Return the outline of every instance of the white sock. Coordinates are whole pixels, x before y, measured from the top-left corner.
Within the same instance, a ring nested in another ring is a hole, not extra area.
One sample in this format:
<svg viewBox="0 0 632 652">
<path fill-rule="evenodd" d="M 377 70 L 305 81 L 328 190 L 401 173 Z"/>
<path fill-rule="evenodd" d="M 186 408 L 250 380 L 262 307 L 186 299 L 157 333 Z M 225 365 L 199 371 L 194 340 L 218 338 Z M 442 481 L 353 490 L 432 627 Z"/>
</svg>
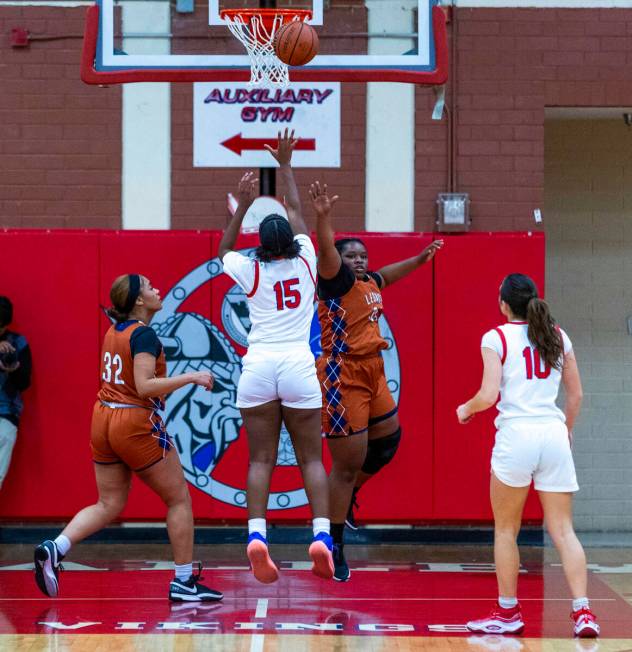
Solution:
<svg viewBox="0 0 632 652">
<path fill-rule="evenodd" d="M 266 518 L 254 518 L 248 520 L 248 530 L 249 534 L 255 533 L 259 533 L 262 537 L 266 538 L 267 531 L 266 526 Z"/>
<path fill-rule="evenodd" d="M 518 602 L 517 598 L 515 597 L 510 598 L 506 597 L 499 597 L 498 602 L 499 606 L 504 609 L 511 609 L 517 606 Z"/>
<path fill-rule="evenodd" d="M 583 597 L 581 598 L 573 599 L 572 603 L 572 607 L 573 611 L 577 611 L 581 609 L 582 608 L 589 608 L 590 606 L 589 601 L 587 597 Z"/>
<path fill-rule="evenodd" d="M 72 546 L 72 544 L 68 537 L 62 534 L 60 534 L 54 541 L 60 555 L 64 556 L 68 553 Z"/>
<path fill-rule="evenodd" d="M 315 537 L 322 532 L 330 535 L 330 519 L 326 518 L 313 518 L 313 533 Z"/>
<path fill-rule="evenodd" d="M 185 564 L 180 565 L 174 564 L 175 574 L 176 579 L 183 581 L 187 581 L 191 577 L 192 573 L 192 561 L 191 563 Z"/>
</svg>

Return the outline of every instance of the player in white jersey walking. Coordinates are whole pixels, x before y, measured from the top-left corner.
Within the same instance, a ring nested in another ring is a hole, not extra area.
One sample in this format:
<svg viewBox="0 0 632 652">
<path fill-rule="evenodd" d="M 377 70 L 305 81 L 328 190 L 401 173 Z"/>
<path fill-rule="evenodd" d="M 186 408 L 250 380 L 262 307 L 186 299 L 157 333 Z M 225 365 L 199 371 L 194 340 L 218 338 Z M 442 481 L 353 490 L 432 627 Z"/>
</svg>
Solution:
<svg viewBox="0 0 632 652">
<path fill-rule="evenodd" d="M 245 174 L 239 184 L 237 209 L 220 242 L 218 255 L 223 262 L 224 270 L 245 292 L 248 300 L 251 328 L 248 338 L 248 351 L 243 360 L 243 368 L 237 391 L 237 401 L 248 435 L 250 461 L 247 484 L 247 497 L 249 534 L 247 552 L 255 577 L 261 582 L 270 583 L 278 580 L 278 569 L 270 558 L 267 545 L 266 516 L 271 476 L 276 463 L 281 424 L 283 420 L 291 438 L 313 515 L 314 538 L 308 550 L 313 563 L 312 570 L 317 576 L 329 579 L 333 576 L 332 545 L 328 512 L 328 481 L 322 462 L 322 445 L 320 419 L 322 396 L 316 374 L 315 361 L 309 345 L 310 328 L 314 312 L 316 254 L 301 213 L 300 201 L 290 164 L 293 150 L 297 142 L 287 129 L 279 138 L 277 149 L 267 148 L 280 165 L 280 176 L 287 188 L 286 203 L 289 221 L 278 215 L 269 215 L 261 223 L 259 229 L 260 244 L 253 259 L 233 250 L 244 217 L 255 196 L 255 179 L 252 173 Z"/>
<path fill-rule="evenodd" d="M 537 288 L 531 278 L 522 274 L 511 274 L 505 278 L 500 288 L 499 305 L 507 323 L 486 333 L 481 342 L 484 370 L 481 388 L 476 395 L 457 409 L 458 422 L 465 424 L 476 414 L 494 405 L 500 392 L 495 445 L 492 453 L 490 495 L 495 523 L 494 553 L 499 593 L 498 603 L 488 617 L 467 623 L 469 631 L 499 634 L 523 632 L 524 625 L 517 597 L 517 585 L 520 561 L 517 540 L 524 506 L 532 479 L 542 505 L 546 527 L 561 557 L 563 567 L 573 598 L 572 615 L 575 636 L 596 638 L 600 631 L 587 599 L 587 571 L 584 551 L 574 532 L 572 520 L 572 495 L 578 488 L 571 450 L 572 430 L 581 406 L 582 390 L 578 368 L 570 339 L 556 324 L 545 301 L 538 298 Z M 566 399 L 564 412 L 556 404 L 560 381 L 564 386 Z"/>
</svg>

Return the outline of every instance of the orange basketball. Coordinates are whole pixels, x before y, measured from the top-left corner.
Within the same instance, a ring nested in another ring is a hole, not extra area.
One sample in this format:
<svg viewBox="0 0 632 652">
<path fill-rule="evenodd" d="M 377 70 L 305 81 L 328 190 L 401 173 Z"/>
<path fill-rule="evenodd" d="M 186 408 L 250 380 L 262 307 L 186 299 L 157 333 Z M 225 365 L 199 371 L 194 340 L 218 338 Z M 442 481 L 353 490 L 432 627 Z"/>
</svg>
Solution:
<svg viewBox="0 0 632 652">
<path fill-rule="evenodd" d="M 310 25 L 301 21 L 293 21 L 279 28 L 275 36 L 274 45 L 276 56 L 284 63 L 291 66 L 299 66 L 304 65 L 313 59 L 318 52 L 319 42 L 318 35 L 314 28 Z"/>
</svg>

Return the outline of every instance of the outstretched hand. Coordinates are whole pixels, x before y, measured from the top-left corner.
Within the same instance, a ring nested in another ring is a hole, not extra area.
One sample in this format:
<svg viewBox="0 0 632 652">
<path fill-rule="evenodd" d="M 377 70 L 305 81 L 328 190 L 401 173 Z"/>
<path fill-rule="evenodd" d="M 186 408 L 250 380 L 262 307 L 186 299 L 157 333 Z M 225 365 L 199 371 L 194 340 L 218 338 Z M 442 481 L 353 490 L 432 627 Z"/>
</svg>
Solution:
<svg viewBox="0 0 632 652">
<path fill-rule="evenodd" d="M 207 391 L 211 390 L 214 384 L 214 377 L 211 373 L 205 372 L 193 372 L 190 376 L 190 382 L 194 384 L 198 385 L 202 387 Z"/>
<path fill-rule="evenodd" d="M 338 201 L 339 197 L 338 194 L 330 198 L 327 190 L 327 186 L 325 183 L 321 188 L 320 183 L 317 181 L 311 185 L 309 192 L 312 205 L 318 217 L 329 214 L 334 204 Z"/>
<path fill-rule="evenodd" d="M 239 205 L 248 208 L 253 202 L 257 196 L 257 188 L 258 178 L 256 177 L 254 172 L 248 172 L 243 175 L 238 184 L 237 195 Z"/>
<path fill-rule="evenodd" d="M 444 245 L 444 240 L 440 239 L 434 241 L 424 249 L 420 255 L 422 265 L 423 264 L 429 262 L 435 255 Z"/>
<path fill-rule="evenodd" d="M 290 133 L 288 128 L 286 128 L 283 134 L 283 136 L 279 130 L 278 135 L 277 149 L 267 144 L 264 144 L 265 147 L 281 166 L 286 165 L 290 165 L 293 152 L 298 140 L 294 135 L 294 129 Z"/>
</svg>

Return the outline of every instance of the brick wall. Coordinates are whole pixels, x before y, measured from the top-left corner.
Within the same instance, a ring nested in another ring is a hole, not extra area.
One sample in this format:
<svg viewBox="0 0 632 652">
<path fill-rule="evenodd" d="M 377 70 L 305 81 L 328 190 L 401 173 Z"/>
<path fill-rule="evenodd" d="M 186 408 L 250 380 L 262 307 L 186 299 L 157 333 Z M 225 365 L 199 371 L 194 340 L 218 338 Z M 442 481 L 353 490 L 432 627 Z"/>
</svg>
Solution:
<svg viewBox="0 0 632 652">
<path fill-rule="evenodd" d="M 121 133 L 120 124 L 121 91 L 117 88 L 101 89 L 84 85 L 79 79 L 79 58 L 82 41 L 84 8 L 23 7 L 3 6 L 0 10 L 0 227 L 71 228 L 87 227 L 116 228 L 120 226 Z M 13 27 L 26 27 L 34 37 L 54 37 L 54 40 L 32 41 L 28 48 L 12 49 L 8 38 Z"/>
<path fill-rule="evenodd" d="M 244 169 L 228 169 L 193 168 L 193 145 L 192 84 L 172 84 L 172 141 L 173 145 L 172 172 L 172 228 L 224 228 L 226 219 L 226 192 L 234 189 Z M 306 202 L 306 189 L 316 178 L 329 182 L 341 198 L 337 206 L 336 228 L 340 230 L 362 230 L 364 226 L 365 198 L 364 187 L 365 167 L 366 101 L 366 84 L 343 84 L 342 89 L 341 114 L 341 169 L 297 169 L 296 174 L 297 183 Z M 207 7 L 197 2 L 195 14 L 175 16 L 173 27 L 174 39 L 174 52 L 198 53 L 221 52 L 243 53 L 243 46 L 222 28 L 214 28 L 220 40 L 214 45 L 208 38 Z M 326 52 L 335 46 L 336 51 L 347 53 L 366 51 L 366 39 L 348 38 L 334 43 L 335 33 L 367 32 L 367 12 L 361 1 L 344 1 L 332 3 L 326 13 L 326 23 L 332 26 L 327 32 L 328 37 L 320 40 L 320 52 Z M 189 38 L 178 41 L 176 37 L 187 34 Z M 200 34 L 200 41 L 189 36 Z"/>
<path fill-rule="evenodd" d="M 630 40 L 632 33 L 632 9 L 477 9 L 461 8 L 450 28 L 457 36 L 451 84 L 456 86 L 456 157 L 457 191 L 470 193 L 473 225 L 476 230 L 534 229 L 532 209 L 542 206 L 544 179 L 544 106 L 632 106 L 632 88 Z M 426 231 L 434 225 L 435 211 L 433 198 L 440 190 L 442 157 L 437 130 L 432 127 L 425 89 L 417 92 L 418 102 L 416 227 Z M 420 164 L 426 151 L 432 159 Z"/>
<path fill-rule="evenodd" d="M 627 333 L 626 319 L 632 312 L 632 191 L 632 131 L 618 120 L 551 120 L 546 122 L 545 135 L 546 151 L 544 217 L 547 240 L 547 294 L 557 318 L 572 338 L 582 376 L 585 394 L 584 405 L 576 428 L 574 452 L 581 489 L 576 499 L 576 523 L 582 529 L 632 530 L 632 485 L 629 478 L 632 461 L 632 337 Z"/>
<path fill-rule="evenodd" d="M 457 34 L 451 90 L 455 90 L 455 190 L 469 192 L 475 230 L 533 229 L 532 209 L 542 205 L 544 181 L 544 107 L 557 105 L 606 106 L 632 105 L 632 79 L 629 74 L 632 53 L 626 50 L 632 30 L 631 9 L 468 9 L 459 9 L 449 28 Z M 0 11 L 1 85 L 0 204 L 2 226 L 46 227 L 118 227 L 120 223 L 120 89 L 85 87 L 77 78 L 84 8 L 2 7 Z M 172 224 L 174 228 L 220 227 L 224 223 L 226 190 L 233 186 L 240 171 L 192 168 L 192 87 L 173 84 Z M 342 92 L 342 169 L 298 171 L 297 176 L 302 188 L 316 176 L 331 181 L 342 194 L 340 229 L 362 229 L 364 224 L 365 122 L 365 85 L 345 84 Z M 416 92 L 416 229 L 429 231 L 434 227 L 436 193 L 447 190 L 448 134 L 446 121 L 433 122 L 430 117 L 435 94 L 421 87 Z M 332 1 L 326 20 L 341 33 L 366 30 L 366 12 L 360 0 Z M 196 47 L 209 49 L 203 3 L 196 3 L 198 16 L 177 16 L 172 31 L 201 37 Z M 58 41 L 33 41 L 27 49 L 10 49 L 8 38 L 12 26 L 25 26 L 35 35 L 76 36 Z M 229 36 L 216 47 L 239 49 L 239 45 Z M 366 44 L 360 39 L 346 39 L 347 47 L 362 49 Z M 330 38 L 321 39 L 322 50 L 332 46 Z M 186 46 L 195 52 L 196 41 L 189 39 Z"/>
</svg>

